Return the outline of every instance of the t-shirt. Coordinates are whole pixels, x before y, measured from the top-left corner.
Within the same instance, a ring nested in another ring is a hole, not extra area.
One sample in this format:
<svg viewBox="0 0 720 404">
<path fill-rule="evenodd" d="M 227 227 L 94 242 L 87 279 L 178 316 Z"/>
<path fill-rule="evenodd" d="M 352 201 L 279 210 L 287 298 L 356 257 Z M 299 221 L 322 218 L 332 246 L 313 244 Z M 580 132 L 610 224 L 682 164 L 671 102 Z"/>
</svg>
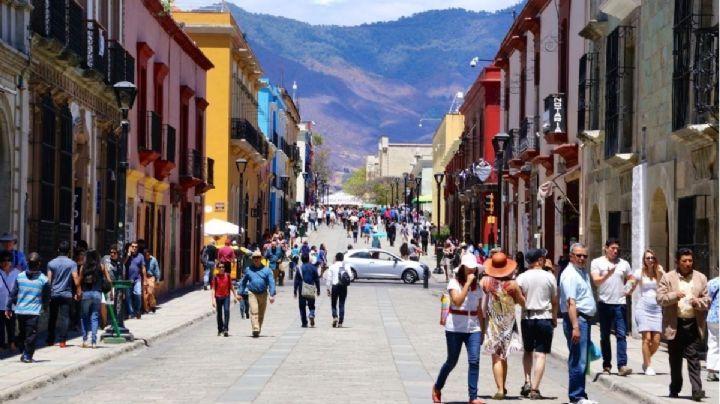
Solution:
<svg viewBox="0 0 720 404">
<path fill-rule="evenodd" d="M 20 273 L 16 268 L 12 268 L 8 274 L 1 270 L 0 271 L 0 310 L 4 310 L 7 305 L 8 300 L 10 296 L 10 292 L 17 278 Z"/>
<path fill-rule="evenodd" d="M 626 304 L 626 299 L 624 286 L 626 277 L 632 273 L 629 263 L 621 258 L 614 264 L 608 260 L 604 255 L 595 259 L 591 263 L 591 274 L 597 276 L 603 276 L 607 273 L 608 269 L 611 265 L 615 265 L 616 267 L 613 275 L 604 281 L 601 285 L 597 287 L 599 301 L 609 304 Z"/>
<path fill-rule="evenodd" d="M 226 297 L 230 295 L 231 279 L 229 275 L 223 271 L 222 271 L 212 279 L 212 289 L 213 287 L 215 297 Z"/>
<path fill-rule="evenodd" d="M 466 315 L 454 314 L 450 312 L 447 317 L 445 327 L 446 331 L 455 332 L 473 333 L 481 331 L 479 319 L 477 315 Z M 473 311 L 477 311 L 483 295 L 482 289 L 478 286 L 475 290 L 468 289 L 468 293 L 462 305 L 458 306 L 451 303 L 450 310 Z M 447 289 L 449 293 L 453 289 L 457 292 L 461 292 L 463 288 L 456 279 L 452 279 L 448 282 Z"/>
<path fill-rule="evenodd" d="M 638 288 L 640 291 L 640 298 L 645 301 L 651 303 L 656 304 L 656 298 L 657 280 L 653 278 L 648 277 L 644 275 L 642 269 L 637 269 L 633 274 L 633 276 L 638 283 Z"/>
<path fill-rule="evenodd" d="M 49 262 L 47 266 L 48 272 L 52 274 L 51 297 L 71 298 L 73 295 L 73 274 L 77 272 L 77 264 L 67 256 L 58 256 Z"/>
<path fill-rule="evenodd" d="M 145 261 L 143 255 L 138 253 L 135 256 L 131 256 L 126 263 L 127 273 L 128 280 L 130 280 L 134 282 L 140 279 L 141 273 L 141 269 L 144 265 Z"/>
<path fill-rule="evenodd" d="M 526 304 L 522 311 L 522 319 L 552 319 L 552 298 L 557 295 L 557 287 L 555 277 L 550 273 L 541 269 L 533 269 L 520 274 L 517 278 L 517 282 L 526 297 Z"/>
<path fill-rule="evenodd" d="M 234 250 L 233 250 L 231 246 L 224 246 L 218 250 L 218 259 L 220 263 L 227 263 L 231 262 L 236 259 Z"/>
</svg>

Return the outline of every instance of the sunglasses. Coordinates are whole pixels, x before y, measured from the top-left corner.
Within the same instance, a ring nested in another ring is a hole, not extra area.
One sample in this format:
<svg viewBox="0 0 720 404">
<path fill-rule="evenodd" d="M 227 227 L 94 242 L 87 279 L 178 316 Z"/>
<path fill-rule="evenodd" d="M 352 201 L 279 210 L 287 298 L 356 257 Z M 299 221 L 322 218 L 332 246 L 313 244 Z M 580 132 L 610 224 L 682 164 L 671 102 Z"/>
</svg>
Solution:
<svg viewBox="0 0 720 404">
<path fill-rule="evenodd" d="M 653 257 L 645 257 L 646 260 L 654 260 L 657 258 Z"/>
<path fill-rule="evenodd" d="M 589 256 L 585 254 L 572 254 L 576 257 L 581 259 L 585 259 Z"/>
</svg>

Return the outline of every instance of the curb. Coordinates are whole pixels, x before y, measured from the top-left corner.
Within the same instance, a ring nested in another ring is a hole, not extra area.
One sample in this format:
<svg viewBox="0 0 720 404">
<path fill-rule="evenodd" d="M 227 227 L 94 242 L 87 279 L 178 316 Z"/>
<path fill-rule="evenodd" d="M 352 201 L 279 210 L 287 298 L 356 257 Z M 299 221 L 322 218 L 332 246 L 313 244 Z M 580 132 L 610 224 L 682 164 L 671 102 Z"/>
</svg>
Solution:
<svg viewBox="0 0 720 404">
<path fill-rule="evenodd" d="M 14 387 L 0 393 L 0 402 L 3 402 L 20 398 L 25 393 L 29 391 L 47 386 L 82 371 L 117 357 L 125 353 L 136 350 L 150 343 L 171 335 L 212 315 L 215 311 L 208 311 L 197 316 L 187 321 L 170 328 L 150 337 L 142 339 L 137 339 L 119 349 L 103 354 L 84 363 L 80 364 L 72 365 L 64 369 L 20 384 Z"/>
<path fill-rule="evenodd" d="M 614 377 L 613 376 L 609 377 L 601 374 L 598 374 L 591 379 L 592 383 L 599 382 L 606 388 L 612 391 L 620 393 L 633 400 L 634 404 L 667 404 L 667 401 L 644 391 L 633 387 L 633 383 L 627 383 L 628 379 L 620 376 Z M 568 357 L 557 353 L 551 352 L 550 356 L 565 363 L 567 362 Z"/>
</svg>

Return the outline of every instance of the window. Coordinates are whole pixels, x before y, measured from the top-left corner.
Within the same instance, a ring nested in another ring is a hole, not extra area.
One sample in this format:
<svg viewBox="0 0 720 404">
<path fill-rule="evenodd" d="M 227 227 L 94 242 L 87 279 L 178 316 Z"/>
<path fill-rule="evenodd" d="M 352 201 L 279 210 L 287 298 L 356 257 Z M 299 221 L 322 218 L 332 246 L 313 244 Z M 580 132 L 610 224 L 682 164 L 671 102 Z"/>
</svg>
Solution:
<svg viewBox="0 0 720 404">
<path fill-rule="evenodd" d="M 633 140 L 632 136 L 633 128 L 634 61 L 635 57 L 634 28 L 630 26 L 619 26 L 608 35 L 606 53 L 606 105 L 605 128 L 606 132 L 605 147 L 605 158 L 609 158 L 618 153 L 627 153 L 631 151 Z"/>
<path fill-rule="evenodd" d="M 718 104 L 718 35 L 717 26 L 713 27 L 712 2 L 708 0 L 675 0 L 674 24 L 673 29 L 673 113 L 672 122 L 674 131 L 691 124 L 708 122 L 709 114 L 717 114 Z"/>
<path fill-rule="evenodd" d="M 716 210 L 718 206 L 712 207 L 712 197 L 708 195 L 696 195 L 678 199 L 678 237 L 677 248 L 689 248 L 693 251 L 695 269 L 708 275 L 710 263 L 709 235 L 711 234 L 709 216 L 711 211 Z"/>
<path fill-rule="evenodd" d="M 352 255 L 351 254 L 351 258 L 362 259 L 371 259 L 370 253 L 365 251 L 360 251 L 362 252 L 357 252 Z"/>
<path fill-rule="evenodd" d="M 598 52 L 590 52 L 583 55 L 580 59 L 579 65 L 578 96 L 578 115 L 577 119 L 578 125 L 577 132 L 581 133 L 586 130 L 595 130 L 599 128 L 599 91 Z"/>
</svg>

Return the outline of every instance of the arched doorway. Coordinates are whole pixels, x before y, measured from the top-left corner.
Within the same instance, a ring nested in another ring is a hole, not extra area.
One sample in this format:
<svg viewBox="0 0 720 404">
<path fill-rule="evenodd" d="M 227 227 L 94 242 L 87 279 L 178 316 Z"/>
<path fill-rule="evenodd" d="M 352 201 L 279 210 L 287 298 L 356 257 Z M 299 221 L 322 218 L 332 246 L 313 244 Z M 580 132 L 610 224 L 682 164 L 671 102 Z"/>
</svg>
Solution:
<svg viewBox="0 0 720 404">
<path fill-rule="evenodd" d="M 602 225 L 598 205 L 593 205 L 591 212 L 588 228 L 587 246 L 589 257 L 592 258 L 599 257 L 602 253 L 603 240 L 602 239 Z"/>
<path fill-rule="evenodd" d="M 649 248 L 655 251 L 659 263 L 668 271 L 670 267 L 669 244 L 669 225 L 668 210 L 664 193 L 659 187 L 654 193 L 650 202 L 650 210 L 648 232 L 649 230 Z"/>
</svg>

